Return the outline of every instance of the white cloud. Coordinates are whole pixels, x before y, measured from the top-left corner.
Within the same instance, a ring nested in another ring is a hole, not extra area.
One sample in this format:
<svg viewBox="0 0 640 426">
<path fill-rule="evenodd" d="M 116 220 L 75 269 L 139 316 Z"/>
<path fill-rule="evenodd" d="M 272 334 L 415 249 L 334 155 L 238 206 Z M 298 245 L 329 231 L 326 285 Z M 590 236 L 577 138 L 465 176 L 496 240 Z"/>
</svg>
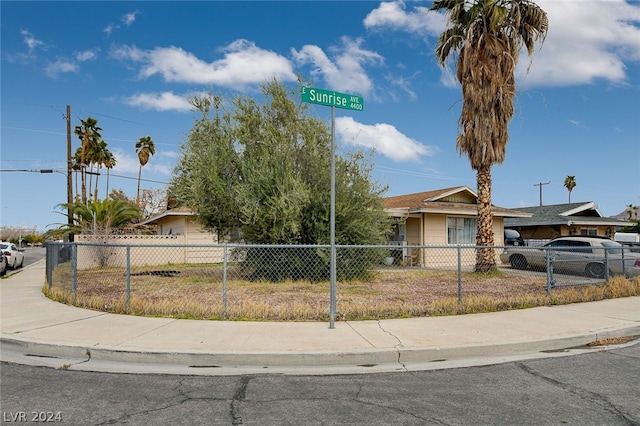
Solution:
<svg viewBox="0 0 640 426">
<path fill-rule="evenodd" d="M 111 171 L 111 173 L 120 174 L 134 174 L 137 176 L 139 169 L 139 161 L 132 149 L 131 152 L 125 151 L 121 148 L 116 148 L 111 151 L 116 159 L 116 163 L 115 167 Z"/>
<path fill-rule="evenodd" d="M 135 21 L 138 14 L 140 14 L 140 11 L 134 11 L 125 14 L 120 18 L 118 22 L 110 24 L 102 30 L 109 35 L 114 31 L 118 29 L 123 25 L 127 27 L 131 26 Z"/>
<path fill-rule="evenodd" d="M 128 26 L 132 25 L 135 22 L 136 16 L 141 12 L 137 11 L 133 11 L 135 12 L 130 12 L 126 14 L 121 18 L 121 22 L 125 25 Z"/>
<path fill-rule="evenodd" d="M 27 30 L 25 29 L 20 31 L 23 36 L 23 41 L 27 46 L 30 53 L 37 49 L 47 50 L 46 44 L 42 41 L 35 38 L 36 37 Z"/>
<path fill-rule="evenodd" d="M 406 7 L 404 1 L 397 1 L 393 2 L 382 2 L 379 7 L 368 14 L 363 22 L 364 26 L 368 29 L 375 30 L 381 30 L 387 28 L 421 34 L 437 35 L 446 29 L 446 19 L 442 14 L 429 11 L 427 7 L 415 6 L 411 12 L 406 12 Z"/>
<path fill-rule="evenodd" d="M 437 152 L 437 148 L 424 145 L 417 141 L 403 134 L 393 126 L 388 124 L 380 123 L 372 125 L 367 125 L 356 122 L 352 117 L 338 117 L 335 122 L 337 138 L 344 143 L 353 146 L 359 146 L 374 149 L 379 153 L 397 162 L 414 161 L 419 161 L 420 156 L 432 156 Z"/>
<path fill-rule="evenodd" d="M 137 178 L 140 166 L 139 160 L 132 146 L 131 151 L 126 151 L 121 148 L 116 148 L 111 151 L 117 160 L 115 167 L 109 172 L 113 174 L 125 175 Z M 143 167 L 142 174 L 142 179 L 155 179 L 151 176 L 155 174 L 165 176 L 171 176 L 173 172 L 173 166 L 169 165 L 163 161 L 163 152 L 156 145 L 156 154 L 150 158 L 149 162 Z M 105 170 L 104 174 L 107 175 Z"/>
<path fill-rule="evenodd" d="M 75 55 L 75 59 L 80 62 L 82 62 L 96 59 L 98 50 L 84 50 L 86 51 L 78 52 Z"/>
<path fill-rule="evenodd" d="M 186 97 L 176 95 L 172 92 L 164 92 L 160 93 L 141 93 L 128 97 L 125 101 L 126 104 L 146 110 L 169 111 L 169 110 L 184 111 L 188 111 L 192 109 Z"/>
<path fill-rule="evenodd" d="M 262 83 L 273 78 L 283 81 L 295 81 L 296 77 L 289 60 L 273 52 L 259 48 L 253 43 L 246 40 L 240 39 L 223 48 L 224 58 L 210 63 L 203 61 L 191 53 L 177 47 L 162 47 L 151 50 L 141 50 L 135 47 L 125 46 L 112 50 L 112 56 L 120 59 L 143 63 L 139 74 L 139 78 L 148 78 L 155 75 L 161 75 L 165 81 L 170 82 L 213 84 L 237 89 L 241 89 L 252 84 Z"/>
<path fill-rule="evenodd" d="M 535 53 L 533 64 L 525 81 L 527 85 L 570 85 L 591 83 L 599 78 L 617 83 L 623 82 L 627 79 L 625 61 L 640 61 L 640 6 L 620 0 L 598 1 L 574 1 L 539 0 L 540 7 L 547 12 L 549 20 L 549 29 L 548 36 L 541 49 Z M 521 62 L 528 63 L 524 58 Z"/>
<path fill-rule="evenodd" d="M 342 45 L 330 49 L 335 53 L 332 61 L 321 48 L 313 45 L 305 45 L 298 51 L 292 48 L 292 56 L 299 65 L 311 64 L 314 68 L 311 73 L 320 76 L 329 87 L 338 91 L 346 91 L 364 95 L 371 91 L 373 84 L 363 66 L 368 64 L 383 65 L 384 61 L 383 57 L 375 52 L 361 48 L 362 39 L 354 40 L 348 37 L 341 38 Z"/>
<path fill-rule="evenodd" d="M 95 50 L 88 50 L 75 53 L 73 59 L 59 58 L 53 62 L 49 62 L 45 68 L 46 75 L 52 78 L 57 78 L 60 74 L 69 73 L 74 73 L 79 72 L 80 68 L 78 63 L 97 59 L 97 49 Z"/>
<path fill-rule="evenodd" d="M 538 5 L 547 12 L 549 23 L 548 35 L 542 46 L 537 45 L 532 64 L 528 74 L 525 74 L 530 61 L 524 53 L 519 63 L 517 74 L 519 79 L 529 86 L 553 86 L 587 84 L 602 79 L 617 83 L 624 83 L 627 77 L 626 63 L 640 61 L 640 5 L 622 0 L 594 0 L 590 1 L 572 0 L 537 0 Z M 365 18 L 364 24 L 368 29 L 375 30 L 381 29 L 437 36 L 444 30 L 446 22 L 443 13 L 427 13 L 423 7 L 414 7 L 407 11 L 405 3 L 401 1 L 395 2 L 383 2 Z M 442 81 L 445 85 L 452 85 L 451 75 L 444 75 Z"/>
<path fill-rule="evenodd" d="M 57 78 L 60 74 L 78 72 L 78 66 L 75 62 L 64 59 L 60 59 L 56 61 L 48 64 L 45 69 L 45 73 L 52 78 Z"/>
</svg>

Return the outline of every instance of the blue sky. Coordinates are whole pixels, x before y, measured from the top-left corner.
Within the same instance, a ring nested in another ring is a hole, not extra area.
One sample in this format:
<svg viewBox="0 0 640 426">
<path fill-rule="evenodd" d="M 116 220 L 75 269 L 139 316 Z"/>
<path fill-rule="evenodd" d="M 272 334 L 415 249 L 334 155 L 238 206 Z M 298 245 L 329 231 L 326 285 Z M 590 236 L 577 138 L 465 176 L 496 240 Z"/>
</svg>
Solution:
<svg viewBox="0 0 640 426">
<path fill-rule="evenodd" d="M 314 86 L 364 97 L 364 112 L 336 109 L 337 144 L 341 152 L 356 149 L 374 150 L 374 178 L 389 186 L 388 196 L 466 185 L 475 190 L 475 175 L 467 159 L 456 152 L 455 143 L 462 94 L 450 71 L 443 70 L 434 59 L 436 36 L 447 27 L 443 15 L 427 11 L 431 2 L 318 1 L 199 2 L 127 1 L 59 2 L 1 1 L 1 170 L 66 170 L 66 104 L 71 106 L 71 129 L 89 116 L 97 118 L 104 139 L 117 160 L 109 185 L 135 197 L 139 163 L 133 146 L 140 137 L 150 135 L 156 144 L 156 154 L 142 170 L 142 188 L 161 188 L 169 181 L 183 142 L 195 119 L 186 98 L 211 90 L 230 97 L 241 93 L 258 96 L 258 84 L 273 78 L 295 86 L 298 73 Z M 505 163 L 493 167 L 493 204 L 514 208 L 539 205 L 539 183 L 543 183 L 543 204 L 567 203 L 569 194 L 562 184 L 566 175 L 574 175 L 577 183 L 570 201 L 596 201 L 605 216 L 616 215 L 640 200 L 640 2 L 617 0 L 541 0 L 537 2 L 548 14 L 551 28 L 543 46 L 537 46 L 528 75 L 526 57 L 519 59 L 517 96 Z M 51 224 L 67 221 L 56 206 L 66 200 L 66 176 L 56 173 L 2 172 L 0 225 L 44 229 Z M 313 106 L 311 113 L 330 122 L 330 107 Z M 100 196 L 104 193 L 106 177 L 100 176 Z M 80 142 L 73 136 L 73 152 Z"/>
</svg>

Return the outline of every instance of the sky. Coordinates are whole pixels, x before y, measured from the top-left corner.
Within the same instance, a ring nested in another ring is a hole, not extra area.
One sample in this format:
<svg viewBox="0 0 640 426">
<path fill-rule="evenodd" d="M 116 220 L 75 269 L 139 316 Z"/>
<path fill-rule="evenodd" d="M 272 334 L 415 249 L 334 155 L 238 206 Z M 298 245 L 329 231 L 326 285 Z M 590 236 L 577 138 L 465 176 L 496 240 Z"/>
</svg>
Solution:
<svg viewBox="0 0 640 426">
<path fill-rule="evenodd" d="M 142 171 L 141 188 L 163 189 L 169 181 L 195 116 L 187 99 L 211 91 L 229 99 L 240 94 L 259 97 L 259 84 L 275 79 L 296 89 L 298 75 L 314 87 L 363 97 L 363 111 L 336 108 L 336 142 L 339 155 L 359 149 L 372 153 L 373 179 L 388 187 L 388 197 L 464 185 L 476 191 L 476 176 L 467 158 L 458 153 L 455 142 L 462 103 L 461 87 L 454 78 L 455 61 L 443 69 L 435 59 L 436 38 L 447 26 L 446 16 L 429 10 L 431 2 L 403 1 L 193 1 L 1 1 L 1 11 L 0 225 L 43 231 L 67 221 L 59 204 L 66 202 L 67 135 L 66 105 L 70 105 L 71 130 L 89 116 L 97 119 L 105 141 L 118 162 L 111 172 L 108 189 L 120 189 L 135 199 L 139 164 L 134 146 L 140 137 L 150 135 L 157 150 Z M 540 0 L 536 2 L 549 16 L 549 32 L 543 44 L 537 44 L 531 61 L 523 54 L 516 69 L 517 91 L 505 162 L 492 168 L 492 200 L 495 205 L 508 208 L 567 203 L 570 195 L 563 183 L 566 176 L 576 176 L 571 202 L 596 202 L 604 216 L 618 215 L 630 204 L 640 205 L 640 2 L 633 0 Z M 330 124 L 331 107 L 311 104 L 310 113 Z M 99 176 L 99 195 L 104 198 L 106 174 Z M 72 135 L 73 153 L 80 144 L 76 136 Z M 47 168 L 57 171 L 48 175 L 38 172 Z"/>
</svg>

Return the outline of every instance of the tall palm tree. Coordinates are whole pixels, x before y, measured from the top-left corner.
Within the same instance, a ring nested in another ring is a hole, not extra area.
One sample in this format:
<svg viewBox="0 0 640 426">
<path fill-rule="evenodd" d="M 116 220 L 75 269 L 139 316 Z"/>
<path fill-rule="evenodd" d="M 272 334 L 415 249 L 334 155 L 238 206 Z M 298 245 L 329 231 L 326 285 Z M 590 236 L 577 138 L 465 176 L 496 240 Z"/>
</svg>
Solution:
<svg viewBox="0 0 640 426">
<path fill-rule="evenodd" d="M 448 27 L 437 39 L 436 57 L 442 66 L 446 66 L 447 60 L 452 53 L 458 53 L 456 68 L 457 78 L 462 85 L 463 103 L 459 124 L 460 128 L 456 143 L 459 153 L 467 155 L 473 168 L 477 174 L 478 214 L 478 229 L 475 243 L 480 246 L 476 252 L 476 272 L 487 272 L 496 268 L 495 254 L 493 248 L 494 240 L 491 195 L 491 166 L 504 162 L 508 137 L 508 125 L 514 113 L 513 101 L 516 89 L 514 72 L 521 48 L 525 46 L 531 58 L 535 42 L 541 37 L 543 41 L 548 28 L 547 14 L 533 2 L 525 0 L 435 0 L 431 10 L 440 10 L 448 14 Z"/>
<path fill-rule="evenodd" d="M 86 167 L 90 165 L 90 152 L 97 147 L 102 138 L 100 134 L 101 128 L 97 126 L 97 120 L 89 116 L 86 120 L 81 120 L 81 125 L 75 127 L 74 132 L 77 135 L 81 142 L 80 151 L 80 162 L 82 181 L 82 202 L 86 204 L 87 200 L 86 187 Z"/>
<path fill-rule="evenodd" d="M 91 152 L 90 156 L 90 160 L 91 164 L 96 166 L 96 176 L 94 192 L 94 200 L 98 200 L 98 188 L 100 172 L 103 166 L 106 167 L 106 163 L 109 156 L 113 157 L 112 153 L 107 149 L 107 144 L 103 139 L 94 148 Z"/>
<path fill-rule="evenodd" d="M 139 206 L 140 187 L 141 175 L 142 167 L 148 163 L 150 156 L 155 155 L 155 146 L 153 141 L 150 136 L 146 136 L 139 139 L 135 146 L 136 152 L 138 156 L 140 165 L 138 179 L 136 202 Z"/>
<path fill-rule="evenodd" d="M 115 157 L 111 151 L 107 149 L 105 153 L 105 159 L 103 164 L 104 166 L 107 170 L 107 177 L 105 194 L 105 198 L 107 198 L 109 194 L 109 189 L 110 171 L 112 168 L 116 166 L 117 162 Z"/>
<path fill-rule="evenodd" d="M 572 190 L 576 187 L 577 183 L 576 184 L 575 176 L 571 175 L 569 175 L 565 178 L 563 186 L 567 188 L 568 192 L 568 202 L 570 205 L 571 201 L 571 194 Z"/>
</svg>

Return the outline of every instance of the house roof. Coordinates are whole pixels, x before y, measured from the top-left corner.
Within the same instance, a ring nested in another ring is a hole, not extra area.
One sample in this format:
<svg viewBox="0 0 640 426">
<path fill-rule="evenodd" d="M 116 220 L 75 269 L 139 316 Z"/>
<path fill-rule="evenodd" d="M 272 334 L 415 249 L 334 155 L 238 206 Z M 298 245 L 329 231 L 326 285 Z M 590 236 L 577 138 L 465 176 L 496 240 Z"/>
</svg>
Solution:
<svg viewBox="0 0 640 426">
<path fill-rule="evenodd" d="M 150 217 L 142 221 L 139 225 L 153 225 L 158 223 L 158 221 L 164 218 L 175 216 L 192 216 L 196 215 L 196 212 L 187 207 L 178 207 L 178 208 L 166 210 L 166 211 Z"/>
<path fill-rule="evenodd" d="M 477 214 L 477 194 L 467 186 L 460 186 L 410 194 L 388 197 L 384 199 L 384 206 L 387 211 L 393 215 L 397 216 L 415 213 L 436 213 L 473 215 Z M 511 217 L 530 217 L 530 213 L 494 206 L 493 205 L 492 210 L 494 216 Z"/>
<path fill-rule="evenodd" d="M 632 223 L 614 218 L 607 218 L 602 215 L 596 202 L 579 202 L 553 205 L 526 207 L 519 208 L 521 211 L 530 213 L 532 216 L 528 218 L 513 218 L 505 219 L 505 227 L 510 227 L 566 225 L 568 226 L 577 225 L 583 225 L 626 226 L 632 225 Z"/>
</svg>

